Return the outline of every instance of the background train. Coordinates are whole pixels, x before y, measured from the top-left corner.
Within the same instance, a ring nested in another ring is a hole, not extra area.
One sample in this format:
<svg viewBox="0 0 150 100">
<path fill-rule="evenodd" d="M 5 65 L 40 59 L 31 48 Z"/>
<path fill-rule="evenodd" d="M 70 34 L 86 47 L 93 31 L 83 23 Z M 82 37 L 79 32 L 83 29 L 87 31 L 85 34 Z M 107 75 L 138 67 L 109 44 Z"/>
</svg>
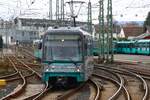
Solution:
<svg viewBox="0 0 150 100">
<path fill-rule="evenodd" d="M 93 40 L 92 36 L 88 33 L 84 31 L 79 28 L 58 28 L 56 29 L 51 29 L 46 32 L 43 37 L 42 41 L 36 41 L 34 44 L 36 48 L 35 49 L 35 53 L 34 53 L 36 57 L 41 58 L 41 60 L 44 65 L 43 73 L 43 77 L 42 77 L 45 82 L 49 82 L 51 84 L 55 84 L 59 83 L 67 85 L 67 84 L 71 84 L 83 82 L 87 80 L 92 73 L 93 69 L 93 58 L 92 56 Z M 41 44 L 41 42 L 42 43 L 42 47 Z M 37 45 L 38 44 L 39 44 L 41 45 Z"/>
<path fill-rule="evenodd" d="M 115 46 L 114 51 L 116 53 L 131 54 L 139 54 L 146 55 L 150 55 L 150 40 L 136 40 L 134 41 L 125 41 L 115 42 Z"/>
<path fill-rule="evenodd" d="M 144 40 L 139 40 L 125 41 L 113 41 L 113 52 L 116 54 L 134 54 L 139 55 L 137 54 L 144 55 L 150 55 L 150 40 L 147 39 L 147 40 L 142 39 Z M 99 43 L 97 39 L 96 41 L 94 41 L 93 45 L 93 49 L 92 51 L 94 56 L 98 56 L 99 54 L 99 52 L 101 48 L 99 48 Z"/>
</svg>

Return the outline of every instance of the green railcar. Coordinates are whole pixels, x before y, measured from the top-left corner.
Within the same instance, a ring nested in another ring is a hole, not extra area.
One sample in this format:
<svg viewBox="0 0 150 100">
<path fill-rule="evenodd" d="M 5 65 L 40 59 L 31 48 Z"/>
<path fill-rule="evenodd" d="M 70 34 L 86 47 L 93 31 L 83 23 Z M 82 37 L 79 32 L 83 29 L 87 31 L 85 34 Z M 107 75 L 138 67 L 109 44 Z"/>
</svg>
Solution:
<svg viewBox="0 0 150 100">
<path fill-rule="evenodd" d="M 137 54 L 150 55 L 150 40 L 139 40 L 136 42 Z"/>
<path fill-rule="evenodd" d="M 115 49 L 116 47 L 116 51 L 117 53 L 128 54 L 135 54 L 136 52 L 135 41 L 118 41 L 120 42 L 116 42 L 116 46 Z"/>
<path fill-rule="evenodd" d="M 117 47 L 116 45 L 116 49 L 117 53 L 130 54 L 135 54 L 139 55 L 137 54 L 146 55 L 150 55 L 150 40 L 137 40 L 133 41 L 121 41 L 116 43 Z"/>
</svg>

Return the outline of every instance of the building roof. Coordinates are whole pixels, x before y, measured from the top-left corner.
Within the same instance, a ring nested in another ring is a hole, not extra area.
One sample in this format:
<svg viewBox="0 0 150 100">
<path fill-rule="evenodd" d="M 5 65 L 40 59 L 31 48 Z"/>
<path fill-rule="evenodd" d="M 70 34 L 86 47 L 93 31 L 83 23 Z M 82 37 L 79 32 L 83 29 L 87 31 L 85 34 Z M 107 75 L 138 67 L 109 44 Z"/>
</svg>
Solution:
<svg viewBox="0 0 150 100">
<path fill-rule="evenodd" d="M 136 39 L 144 39 L 150 36 L 150 34 L 149 33 L 145 33 L 140 35 L 136 37 L 134 38 Z"/>
<path fill-rule="evenodd" d="M 113 26 L 113 33 L 120 33 L 121 29 L 120 26 Z M 96 33 L 100 32 L 99 31 L 99 24 L 98 24 L 94 26 L 95 28 Z M 105 24 L 105 31 L 108 29 Z"/>
<path fill-rule="evenodd" d="M 149 32 L 150 34 L 150 26 L 147 26 L 147 32 Z"/>
<path fill-rule="evenodd" d="M 124 26 L 123 28 L 125 35 L 126 38 L 131 37 L 135 37 L 140 35 L 144 33 L 143 32 L 144 28 L 140 26 Z"/>
<path fill-rule="evenodd" d="M 148 30 L 144 33 L 134 38 L 135 39 L 150 39 L 150 27 L 148 25 L 147 29 Z"/>
</svg>

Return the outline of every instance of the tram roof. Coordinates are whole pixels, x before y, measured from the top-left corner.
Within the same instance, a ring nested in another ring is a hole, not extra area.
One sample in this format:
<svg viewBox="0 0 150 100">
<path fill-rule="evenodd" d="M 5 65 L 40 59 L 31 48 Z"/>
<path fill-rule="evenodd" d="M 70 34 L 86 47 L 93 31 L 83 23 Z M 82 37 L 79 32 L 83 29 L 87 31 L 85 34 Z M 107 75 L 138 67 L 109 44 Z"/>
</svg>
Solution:
<svg viewBox="0 0 150 100">
<path fill-rule="evenodd" d="M 46 32 L 46 34 L 76 34 L 81 35 L 92 36 L 92 35 L 78 27 L 61 27 L 59 28 L 49 28 Z"/>
<path fill-rule="evenodd" d="M 150 42 L 150 39 L 144 39 L 142 40 L 138 40 L 138 42 Z"/>
<path fill-rule="evenodd" d="M 119 41 L 116 43 L 133 43 L 137 41 L 135 41 Z"/>
</svg>

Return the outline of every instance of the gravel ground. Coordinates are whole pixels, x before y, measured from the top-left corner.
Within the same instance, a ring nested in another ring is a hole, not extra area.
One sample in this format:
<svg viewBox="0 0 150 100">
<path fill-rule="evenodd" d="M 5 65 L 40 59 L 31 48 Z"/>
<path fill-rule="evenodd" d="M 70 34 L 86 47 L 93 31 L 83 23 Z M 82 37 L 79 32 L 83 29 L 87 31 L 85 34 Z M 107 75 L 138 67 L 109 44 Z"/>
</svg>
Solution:
<svg viewBox="0 0 150 100">
<path fill-rule="evenodd" d="M 150 56 L 142 55 L 130 55 L 120 54 L 116 54 L 115 56 L 114 54 L 114 59 L 117 60 L 126 60 L 133 61 L 137 61 L 145 63 L 150 63 Z"/>
<path fill-rule="evenodd" d="M 16 82 L 12 83 L 11 83 L 7 85 L 4 87 L 0 88 L 0 99 L 10 93 L 18 86 Z M 18 82 L 18 84 L 19 84 L 19 83 Z"/>
</svg>

